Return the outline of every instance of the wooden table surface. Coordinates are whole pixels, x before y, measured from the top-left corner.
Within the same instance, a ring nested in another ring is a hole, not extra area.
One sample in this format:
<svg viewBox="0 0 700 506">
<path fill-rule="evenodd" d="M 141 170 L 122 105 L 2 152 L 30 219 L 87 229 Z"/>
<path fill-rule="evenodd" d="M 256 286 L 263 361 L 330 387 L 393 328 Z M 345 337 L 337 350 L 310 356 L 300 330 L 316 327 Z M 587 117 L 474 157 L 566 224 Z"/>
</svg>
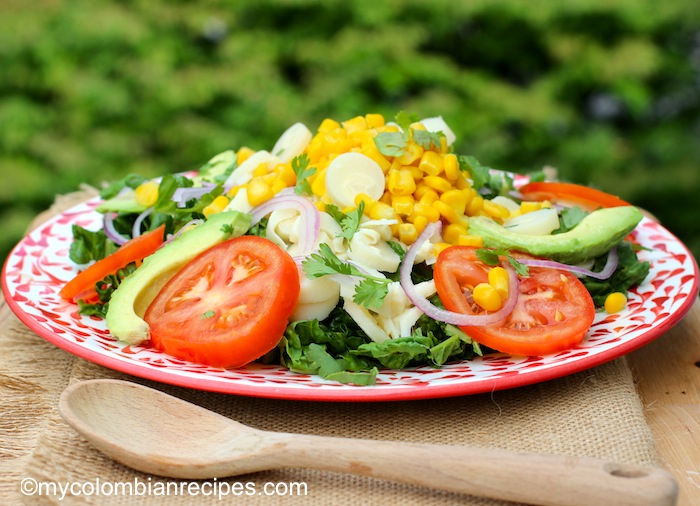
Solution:
<svg viewBox="0 0 700 506">
<path fill-rule="evenodd" d="M 658 451 L 665 467 L 677 477 L 680 491 L 678 506 L 700 506 L 700 301 L 696 301 L 693 307 L 680 323 L 656 340 L 627 356 L 642 400 L 649 425 L 654 435 Z"/>
</svg>

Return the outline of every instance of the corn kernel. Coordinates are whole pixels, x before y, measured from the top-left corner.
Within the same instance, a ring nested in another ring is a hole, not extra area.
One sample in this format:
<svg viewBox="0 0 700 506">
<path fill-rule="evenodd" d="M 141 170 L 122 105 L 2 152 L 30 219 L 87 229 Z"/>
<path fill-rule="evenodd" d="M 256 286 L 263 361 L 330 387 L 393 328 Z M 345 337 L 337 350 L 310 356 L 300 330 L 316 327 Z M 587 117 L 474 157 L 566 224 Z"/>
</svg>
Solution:
<svg viewBox="0 0 700 506">
<path fill-rule="evenodd" d="M 410 129 L 415 130 L 420 130 L 425 131 L 426 129 L 422 122 L 414 122 L 409 125 Z"/>
<path fill-rule="evenodd" d="M 437 210 L 441 217 L 448 221 L 450 223 L 459 223 L 463 220 L 463 215 L 458 214 L 455 209 L 441 201 L 439 199 L 433 203 L 433 208 Z"/>
<path fill-rule="evenodd" d="M 212 215 L 222 212 L 229 202 L 228 198 L 222 195 L 220 195 L 213 200 L 209 205 L 205 206 L 202 212 L 207 218 Z"/>
<path fill-rule="evenodd" d="M 452 223 L 447 225 L 444 229 L 443 233 L 443 237 L 444 241 L 452 245 L 458 244 L 460 236 L 467 236 L 467 228 L 461 224 Z"/>
<path fill-rule="evenodd" d="M 509 276 L 507 271 L 502 267 L 498 266 L 489 270 L 488 275 L 489 284 L 494 287 L 494 288 L 504 302 L 508 297 L 509 289 Z"/>
<path fill-rule="evenodd" d="M 414 162 L 418 163 L 423 155 L 424 149 L 423 147 L 413 142 L 409 142 L 404 151 L 406 151 L 402 155 L 396 158 L 402 165 L 410 165 L 414 163 Z"/>
<path fill-rule="evenodd" d="M 379 202 L 381 202 L 388 205 L 391 205 L 392 201 L 392 195 L 388 190 L 384 192 L 384 194 L 380 197 Z"/>
<path fill-rule="evenodd" d="M 235 185 L 237 186 L 233 186 L 227 193 L 226 196 L 231 199 L 234 198 L 241 189 L 244 188 L 244 185 Z"/>
<path fill-rule="evenodd" d="M 316 201 L 314 203 L 319 212 L 325 212 L 326 210 L 326 203 L 320 200 Z"/>
<path fill-rule="evenodd" d="M 398 232 L 399 240 L 405 244 L 413 244 L 416 240 L 418 236 L 418 233 L 414 224 L 410 223 L 403 223 L 398 226 Z"/>
<path fill-rule="evenodd" d="M 252 149 L 244 146 L 244 147 L 239 148 L 239 149 L 236 154 L 236 156 L 237 164 L 240 165 L 252 155 L 256 152 Z"/>
<path fill-rule="evenodd" d="M 510 211 L 505 207 L 498 204 L 494 203 L 489 200 L 484 200 L 483 205 L 483 209 L 485 213 L 489 216 L 493 218 L 506 219 L 510 217 Z"/>
<path fill-rule="evenodd" d="M 425 217 L 428 222 L 437 222 L 440 218 L 440 213 L 434 207 L 422 204 L 419 202 L 414 205 L 414 209 L 410 216 L 409 216 L 408 220 L 415 223 L 415 219 L 419 216 Z"/>
<path fill-rule="evenodd" d="M 422 233 L 429 223 L 427 218 L 423 215 L 419 215 L 414 218 L 412 222 L 416 229 L 418 234 Z"/>
<path fill-rule="evenodd" d="M 388 177 L 387 186 L 392 195 L 412 195 L 416 189 L 416 184 L 410 170 L 404 169 L 396 170 L 392 168 L 389 170 Z"/>
<path fill-rule="evenodd" d="M 366 119 L 362 116 L 358 116 L 349 120 L 342 122 L 342 125 L 348 134 L 353 134 L 351 133 L 361 131 L 367 129 Z"/>
<path fill-rule="evenodd" d="M 467 201 L 467 195 L 463 191 L 456 189 L 452 189 L 445 192 L 440 196 L 440 200 L 454 209 L 459 215 L 464 215 L 466 209 Z"/>
<path fill-rule="evenodd" d="M 247 185 L 247 194 L 249 203 L 253 206 L 256 206 L 268 200 L 274 196 L 272 189 L 268 183 L 262 178 L 253 178 Z"/>
<path fill-rule="evenodd" d="M 439 199 L 439 195 L 433 190 L 431 189 L 423 194 L 419 200 L 419 204 L 420 203 L 424 205 L 431 206 Z"/>
<path fill-rule="evenodd" d="M 416 190 L 413 195 L 416 200 L 420 200 L 426 193 L 431 192 L 437 195 L 437 193 L 431 188 L 421 181 L 417 183 Z"/>
<path fill-rule="evenodd" d="M 471 188 L 471 184 L 467 178 L 464 173 L 460 173 L 458 176 L 454 185 L 456 188 L 462 190 Z"/>
<path fill-rule="evenodd" d="M 369 138 L 369 140 L 366 139 L 362 142 L 360 152 L 373 160 L 381 167 L 383 172 L 386 174 L 389 170 L 392 164 L 377 148 L 373 138 Z"/>
<path fill-rule="evenodd" d="M 543 205 L 542 206 L 542 202 L 537 202 L 523 201 L 520 206 L 520 210 L 521 214 L 525 214 L 531 212 L 542 209 Z"/>
<path fill-rule="evenodd" d="M 500 309 L 503 303 L 502 299 L 494 287 L 487 283 L 480 283 L 474 287 L 473 294 L 473 299 L 476 304 L 486 311 L 496 311 Z"/>
<path fill-rule="evenodd" d="M 135 199 L 138 204 L 145 207 L 152 207 L 156 203 L 158 196 L 159 183 L 155 181 L 147 181 L 138 186 L 135 190 Z"/>
<path fill-rule="evenodd" d="M 450 182 L 443 178 L 438 176 L 427 176 L 423 178 L 425 184 L 434 189 L 440 193 L 443 193 L 453 188 Z"/>
<path fill-rule="evenodd" d="M 452 245 L 445 242 L 438 242 L 440 243 L 435 243 L 433 247 L 433 255 L 437 256 L 444 250 L 451 246 Z"/>
<path fill-rule="evenodd" d="M 327 133 L 339 128 L 340 128 L 340 124 L 336 121 L 328 118 L 325 118 L 321 123 L 318 129 L 318 132 L 323 133 Z"/>
<path fill-rule="evenodd" d="M 606 297 L 604 304 L 605 311 L 609 314 L 617 313 L 621 311 L 626 307 L 627 303 L 627 299 L 626 295 L 620 292 L 613 292 Z"/>
<path fill-rule="evenodd" d="M 364 193 L 358 193 L 354 199 L 354 204 L 359 207 L 360 203 L 364 203 L 364 214 L 369 215 L 374 206 L 376 206 L 378 202 L 374 199 L 368 195 Z"/>
<path fill-rule="evenodd" d="M 290 164 L 286 163 L 287 164 L 278 164 L 275 169 L 281 180 L 288 186 L 294 186 L 296 183 L 296 175 Z"/>
<path fill-rule="evenodd" d="M 429 150 L 424 152 L 419 163 L 419 167 L 422 171 L 431 176 L 436 176 L 440 174 L 443 170 L 443 158 L 437 153 L 433 151 Z"/>
<path fill-rule="evenodd" d="M 385 204 L 379 201 L 372 209 L 369 214 L 370 218 L 375 220 L 382 219 L 396 219 L 397 217 L 396 213 L 393 208 L 389 205 Z"/>
<path fill-rule="evenodd" d="M 474 216 L 478 215 L 483 209 L 484 199 L 480 195 L 476 194 L 468 202 L 465 214 L 469 216 Z"/>
<path fill-rule="evenodd" d="M 443 164 L 445 175 L 448 181 L 452 182 L 456 182 L 461 173 L 459 162 L 455 154 L 450 153 L 443 157 Z"/>
<path fill-rule="evenodd" d="M 318 197 L 323 197 L 326 193 L 325 185 L 325 181 L 326 169 L 321 170 L 316 172 L 315 176 L 311 184 L 312 193 Z"/>
<path fill-rule="evenodd" d="M 288 187 L 288 186 L 285 181 L 280 178 L 278 178 L 273 181 L 272 182 L 270 186 L 272 191 L 275 195 L 284 189 Z"/>
<path fill-rule="evenodd" d="M 254 177 L 259 176 L 263 176 L 269 173 L 269 169 L 266 163 L 262 163 L 259 165 L 253 170 L 252 175 Z"/>
<path fill-rule="evenodd" d="M 413 211 L 415 201 L 412 195 L 392 195 L 391 205 L 398 215 L 403 216 L 409 216 Z"/>
<path fill-rule="evenodd" d="M 457 244 L 461 246 L 468 246 L 480 248 L 483 247 L 483 239 L 481 236 L 471 235 L 461 235 L 458 240 Z"/>
<path fill-rule="evenodd" d="M 365 115 L 366 124 L 368 129 L 372 129 L 381 127 L 385 125 L 385 121 L 384 117 L 380 114 L 374 114 L 370 113 Z"/>
</svg>

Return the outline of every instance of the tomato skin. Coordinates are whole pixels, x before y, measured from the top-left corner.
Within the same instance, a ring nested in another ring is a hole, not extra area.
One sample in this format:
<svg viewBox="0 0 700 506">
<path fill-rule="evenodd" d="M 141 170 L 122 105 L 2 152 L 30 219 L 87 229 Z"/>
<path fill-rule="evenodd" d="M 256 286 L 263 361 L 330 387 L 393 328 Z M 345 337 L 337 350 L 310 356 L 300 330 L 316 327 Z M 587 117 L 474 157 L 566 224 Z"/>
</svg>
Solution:
<svg viewBox="0 0 700 506">
<path fill-rule="evenodd" d="M 130 240 L 124 244 L 112 254 L 96 262 L 70 280 L 59 292 L 59 296 L 69 301 L 76 302 L 81 299 L 88 301 L 98 301 L 95 285 L 109 275 L 115 273 L 121 268 L 133 262 L 139 262 L 157 250 L 164 243 L 165 224 L 155 229 Z"/>
<path fill-rule="evenodd" d="M 462 330 L 479 343 L 495 350 L 514 355 L 545 355 L 571 348 L 583 340 L 595 317 L 595 307 L 589 293 L 579 279 L 568 271 L 545 268 L 529 267 L 529 277 L 520 277 L 518 301 L 512 313 L 500 322 L 484 326 L 460 326 Z M 489 268 L 477 259 L 474 247 L 453 246 L 441 251 L 434 269 L 434 278 L 440 299 L 448 310 L 468 314 L 478 314 L 464 295 L 463 289 L 469 289 L 482 281 Z M 522 259 L 529 256 L 514 252 L 513 257 Z"/>
<path fill-rule="evenodd" d="M 572 183 L 552 182 L 531 182 L 522 186 L 519 190 L 526 200 L 549 200 L 557 202 L 565 202 L 578 205 L 589 210 L 593 210 L 600 207 L 612 207 L 627 206 L 632 205 L 627 202 L 614 195 L 589 187 Z"/>
<path fill-rule="evenodd" d="M 146 311 L 144 319 L 150 325 L 150 343 L 157 349 L 178 358 L 215 367 L 240 367 L 259 358 L 277 345 L 283 334 L 298 298 L 300 285 L 297 267 L 291 256 L 267 239 L 254 236 L 241 236 L 223 242 L 203 252 L 186 265 L 164 286 Z"/>
</svg>

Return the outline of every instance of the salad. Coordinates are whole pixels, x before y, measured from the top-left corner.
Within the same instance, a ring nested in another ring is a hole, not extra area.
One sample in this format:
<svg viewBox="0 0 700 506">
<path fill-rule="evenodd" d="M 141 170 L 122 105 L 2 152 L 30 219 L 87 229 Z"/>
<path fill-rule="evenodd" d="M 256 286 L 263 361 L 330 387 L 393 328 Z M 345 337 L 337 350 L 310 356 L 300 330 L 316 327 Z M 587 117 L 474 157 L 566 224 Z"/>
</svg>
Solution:
<svg viewBox="0 0 700 506">
<path fill-rule="evenodd" d="M 60 296 L 79 305 L 80 314 L 104 317 L 111 334 L 120 342 L 153 347 L 174 357 L 217 367 L 238 367 L 254 361 L 279 363 L 293 371 L 357 385 L 372 385 L 380 368 L 400 369 L 420 365 L 438 366 L 495 351 L 519 355 L 544 355 L 573 347 L 585 337 L 597 311 L 619 312 L 625 308 L 627 290 L 645 280 L 650 264 L 639 261 L 630 234 L 642 217 L 638 209 L 614 196 L 584 186 L 545 180 L 544 172 L 524 176 L 498 172 L 480 164 L 474 157 L 453 152 L 454 134 L 441 117 L 419 119 L 402 112 L 392 121 L 373 113 L 343 121 L 324 120 L 314 134 L 300 122 L 285 131 L 270 151 L 241 148 L 220 153 L 196 171 L 150 179 L 132 174 L 101 189 L 102 229 L 89 231 L 74 224 L 70 257 L 82 270 L 61 289 Z"/>
</svg>

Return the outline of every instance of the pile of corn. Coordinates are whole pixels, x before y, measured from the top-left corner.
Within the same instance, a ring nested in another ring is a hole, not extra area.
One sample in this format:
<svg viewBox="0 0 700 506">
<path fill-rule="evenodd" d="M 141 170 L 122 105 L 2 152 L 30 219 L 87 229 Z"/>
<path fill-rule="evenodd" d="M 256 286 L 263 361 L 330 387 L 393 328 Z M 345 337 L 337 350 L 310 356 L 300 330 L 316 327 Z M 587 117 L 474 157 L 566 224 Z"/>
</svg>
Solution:
<svg viewBox="0 0 700 506">
<path fill-rule="evenodd" d="M 386 175 L 385 193 L 377 201 L 361 193 L 355 199 L 356 206 L 364 202 L 364 214 L 370 219 L 390 219 L 398 221 L 392 228 L 395 237 L 406 245 L 412 244 L 428 223 L 443 220 L 443 243 L 436 245 L 439 250 L 450 245 L 482 246 L 481 237 L 468 234 L 468 217 L 485 215 L 500 221 L 541 208 L 543 203 L 524 202 L 517 210 L 512 210 L 483 198 L 470 184 L 470 173 L 461 169 L 458 157 L 449 151 L 444 136 L 441 146 L 427 149 L 410 140 L 401 156 L 386 156 L 380 152 L 373 138 L 381 132 L 399 132 L 398 126 L 386 123 L 384 117 L 378 114 L 367 114 L 340 123 L 331 119 L 324 119 L 305 150 L 315 171 L 308 179 L 319 210 L 331 203 L 326 191 L 326 169 L 333 158 L 343 153 L 358 152 L 375 161 Z M 298 183 L 290 162 L 274 165 L 262 164 L 256 168 L 250 181 L 231 189 L 226 196 L 219 196 L 203 211 L 206 216 L 222 211 L 233 197 L 245 186 L 250 205 L 256 206 L 271 198 L 281 190 Z M 256 152 L 244 146 L 236 154 L 239 165 Z M 141 193 L 151 201 L 157 197 L 150 188 L 137 189 L 137 199 Z M 413 123 L 411 130 L 426 130 L 422 123 Z"/>
</svg>

